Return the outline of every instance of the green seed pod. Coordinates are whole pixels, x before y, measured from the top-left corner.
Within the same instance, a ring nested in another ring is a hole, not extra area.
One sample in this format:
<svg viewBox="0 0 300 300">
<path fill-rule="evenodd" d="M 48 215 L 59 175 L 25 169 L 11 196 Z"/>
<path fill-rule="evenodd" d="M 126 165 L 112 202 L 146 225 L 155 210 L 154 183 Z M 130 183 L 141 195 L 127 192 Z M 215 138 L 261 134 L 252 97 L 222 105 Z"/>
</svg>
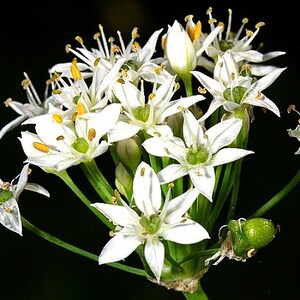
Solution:
<svg viewBox="0 0 300 300">
<path fill-rule="evenodd" d="M 258 249 L 266 246 L 272 241 L 275 236 L 276 232 L 276 228 L 273 223 L 269 220 L 264 218 L 255 218 L 247 220 L 242 219 L 229 221 L 228 228 L 230 232 L 232 237 L 233 249 L 234 254 L 241 257 L 248 258 L 254 255 Z"/>
</svg>

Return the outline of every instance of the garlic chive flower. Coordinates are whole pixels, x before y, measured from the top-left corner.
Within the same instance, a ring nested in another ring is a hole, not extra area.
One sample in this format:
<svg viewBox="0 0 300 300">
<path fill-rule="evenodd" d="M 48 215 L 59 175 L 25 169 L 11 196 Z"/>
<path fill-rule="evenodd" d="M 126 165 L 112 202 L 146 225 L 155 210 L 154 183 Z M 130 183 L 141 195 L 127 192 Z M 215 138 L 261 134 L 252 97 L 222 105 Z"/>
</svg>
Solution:
<svg viewBox="0 0 300 300">
<path fill-rule="evenodd" d="M 208 56 L 215 60 L 218 56 L 222 56 L 226 51 L 230 50 L 233 54 L 234 58 L 240 65 L 248 62 L 253 63 L 259 63 L 267 61 L 271 59 L 286 54 L 282 51 L 276 51 L 270 52 L 263 54 L 257 50 L 253 50 L 252 42 L 258 34 L 260 30 L 265 24 L 264 22 L 258 22 L 255 26 L 255 30 L 253 31 L 245 28 L 245 25 L 249 22 L 248 18 L 243 18 L 242 24 L 235 34 L 232 29 L 232 19 L 233 11 L 230 9 L 228 9 L 228 15 L 227 28 L 224 22 L 218 22 L 212 15 L 212 9 L 211 7 L 207 10 L 207 14 L 209 17 L 209 22 L 211 31 L 215 30 L 215 22 L 224 29 L 220 33 L 208 47 L 207 46 L 206 52 Z M 259 66 L 255 64 L 253 67 L 253 72 L 257 73 L 266 73 L 262 71 L 267 66 Z M 245 35 L 242 33 L 245 32 Z"/>
<path fill-rule="evenodd" d="M 300 143 L 300 125 L 299 126 L 298 124 L 294 130 L 290 129 L 287 130 L 290 137 L 295 137 Z M 292 111 L 296 112 L 300 117 L 300 112 L 297 110 L 296 109 L 295 105 L 290 105 L 288 108 L 288 113 L 290 113 Z M 294 154 L 298 155 L 299 153 L 300 155 L 300 146 L 299 148 Z M 300 120 L 299 118 L 298 123 L 300 124 Z"/>
<path fill-rule="evenodd" d="M 196 199 L 199 193 L 196 189 L 192 188 L 174 199 L 170 199 L 170 189 L 167 194 L 166 199 L 162 202 L 162 193 L 159 181 L 153 169 L 146 162 L 141 162 L 137 169 L 133 183 L 133 193 L 134 203 L 137 209 L 133 209 L 123 200 L 119 199 L 122 205 L 101 203 L 95 203 L 91 205 L 99 210 L 104 216 L 116 225 L 115 230 L 112 237 L 102 250 L 99 256 L 98 261 L 100 265 L 123 260 L 136 250 L 138 246 L 143 245 L 145 259 L 156 279 L 159 283 L 163 268 L 165 255 L 164 240 L 170 241 L 181 244 L 192 244 L 209 238 L 208 232 L 199 224 L 188 217 L 186 213 Z"/>
<path fill-rule="evenodd" d="M 77 111 L 72 122 L 64 121 L 63 115 L 56 113 L 50 115 L 46 115 L 37 122 L 35 126 L 36 133 L 25 131 L 21 132 L 21 138 L 19 138 L 24 151 L 27 156 L 27 162 L 38 166 L 47 171 L 60 171 L 81 163 L 89 161 L 94 158 L 105 153 L 110 145 L 103 137 L 113 128 L 119 117 L 121 107 L 119 103 L 113 103 L 107 106 L 98 113 L 85 113 L 83 107 L 79 102 Z"/>
<path fill-rule="evenodd" d="M 219 56 L 217 65 L 219 66 L 215 76 L 217 80 L 199 71 L 192 71 L 192 73 L 209 93 L 213 96 L 213 98 L 208 109 L 199 120 L 200 123 L 205 120 L 215 111 L 222 106 L 227 112 L 233 112 L 239 109 L 243 106 L 248 106 L 252 107 L 257 106 L 272 111 L 275 115 L 280 116 L 280 112 L 276 104 L 267 97 L 263 92 L 266 89 L 275 81 L 286 68 L 277 68 L 266 75 L 256 80 L 252 77 L 247 75 L 243 76 L 237 73 L 238 67 L 233 67 L 236 63 L 231 53 L 232 52 L 226 52 L 223 56 Z"/>
<path fill-rule="evenodd" d="M 49 103 L 54 102 L 51 96 L 47 98 L 43 101 L 41 100 L 30 79 L 26 73 L 24 73 L 25 79 L 22 81 L 22 85 L 26 92 L 28 103 L 23 103 L 13 100 L 9 98 L 4 102 L 5 106 L 13 109 L 19 116 L 15 119 L 3 127 L 0 131 L 0 139 L 9 131 L 15 128 L 20 125 L 27 119 L 31 117 L 43 114 L 48 111 L 48 107 Z"/>
<path fill-rule="evenodd" d="M 28 176 L 30 172 L 29 164 L 25 164 L 20 174 L 10 182 L 3 182 L 0 178 L 0 223 L 8 229 L 12 231 L 17 233 L 22 236 L 22 225 L 20 212 L 18 204 L 19 198 L 21 193 L 25 190 L 33 191 L 48 197 L 50 196 L 49 192 L 44 188 L 38 184 L 34 183 L 28 183 Z M 18 180 L 17 184 L 14 180 Z"/>
<path fill-rule="evenodd" d="M 213 201 L 212 196 L 215 183 L 215 174 L 214 167 L 220 165 L 228 163 L 239 159 L 249 154 L 253 153 L 253 151 L 230 147 L 225 147 L 230 145 L 236 138 L 242 126 L 242 120 L 235 118 L 224 120 L 205 131 L 193 114 L 189 110 L 185 110 L 184 114 L 183 135 L 185 140 L 175 137 L 172 139 L 167 139 L 156 137 L 150 138 L 144 141 L 142 145 L 147 152 L 155 156 L 164 157 L 169 157 L 178 162 L 170 164 L 160 171 L 158 175 L 161 184 L 169 183 L 188 174 L 195 188 L 210 201 Z"/>
<path fill-rule="evenodd" d="M 159 86 L 155 85 L 153 87 L 152 93 L 149 94 L 148 99 L 145 94 L 143 80 L 141 83 L 141 87 L 140 89 L 126 79 L 119 82 L 113 87 L 113 92 L 117 100 L 121 102 L 122 106 L 122 113 L 119 120 L 116 125 L 108 134 L 108 140 L 112 142 L 117 141 L 131 137 L 140 131 L 144 131 L 151 136 L 156 135 L 161 135 L 165 136 L 172 135 L 172 132 L 169 126 L 165 124 L 167 117 L 181 111 L 182 107 L 187 108 L 201 100 L 206 99 L 201 95 L 196 95 L 188 97 L 182 97 L 176 100 L 171 99 L 177 90 L 178 85 L 175 81 L 175 76 L 172 76 Z"/>
</svg>

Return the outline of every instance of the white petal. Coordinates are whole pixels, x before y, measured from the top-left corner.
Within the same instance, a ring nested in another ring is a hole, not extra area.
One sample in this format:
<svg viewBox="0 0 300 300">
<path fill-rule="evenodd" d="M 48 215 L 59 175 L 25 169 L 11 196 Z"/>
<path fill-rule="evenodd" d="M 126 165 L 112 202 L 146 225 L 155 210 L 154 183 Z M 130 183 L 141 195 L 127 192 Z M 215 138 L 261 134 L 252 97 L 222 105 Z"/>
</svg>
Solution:
<svg viewBox="0 0 300 300">
<path fill-rule="evenodd" d="M 143 241 L 143 239 L 137 236 L 125 235 L 123 235 L 119 233 L 117 233 L 113 238 L 109 240 L 102 250 L 99 256 L 98 261 L 99 264 L 104 264 L 118 261 L 123 259 L 130 255 Z"/>
<path fill-rule="evenodd" d="M 224 148 L 217 152 L 212 158 L 210 162 L 211 165 L 214 166 L 222 165 L 223 164 L 237 160 L 249 154 L 253 154 L 255 152 L 251 151 L 237 148 Z"/>
<path fill-rule="evenodd" d="M 169 165 L 163 169 L 158 173 L 158 177 L 160 181 L 161 184 L 171 182 L 186 175 L 187 174 L 187 170 L 182 166 L 179 164 L 172 164 L 170 165 Z"/>
<path fill-rule="evenodd" d="M 274 102 L 269 99 L 264 95 L 263 94 L 263 98 L 258 100 L 254 97 L 248 97 L 242 102 L 245 103 L 255 106 L 263 107 L 271 111 L 279 117 L 280 117 L 280 112 L 278 108 Z"/>
<path fill-rule="evenodd" d="M 34 183 L 27 183 L 25 187 L 25 191 L 26 190 L 38 193 L 48 197 L 50 197 L 50 194 L 45 188 L 38 184 Z"/>
<path fill-rule="evenodd" d="M 199 124 L 197 120 L 191 111 L 187 110 L 184 114 L 183 133 L 184 138 L 186 146 L 189 148 L 193 145 L 194 145 L 197 140 L 199 143 L 203 142 L 204 133 L 202 128 Z"/>
<path fill-rule="evenodd" d="M 13 198 L 12 198 L 7 201 L 6 201 L 1 205 L 0 206 L 0 223 L 8 229 L 17 233 L 22 236 L 22 226 L 20 213 L 17 201 Z"/>
<path fill-rule="evenodd" d="M 212 195 L 215 183 L 215 176 L 214 169 L 212 166 L 208 166 L 202 168 L 198 170 L 189 170 L 189 174 L 192 181 L 194 185 L 199 191 L 202 195 L 203 195 L 210 201 L 212 201 Z"/>
<path fill-rule="evenodd" d="M 210 238 L 208 233 L 203 226 L 202 226 L 192 220 L 186 219 L 182 221 L 182 222 L 163 232 L 161 235 L 165 240 L 169 240 L 180 244 L 191 244 L 196 243 L 205 239 L 209 239 Z"/>
<path fill-rule="evenodd" d="M 141 162 L 137 168 L 133 183 L 133 194 L 135 201 L 135 203 L 140 210 L 148 216 L 157 213 L 160 208 L 162 198 L 160 184 L 157 176 L 151 166 L 144 162 Z"/>
<path fill-rule="evenodd" d="M 111 143 L 129 138 L 135 135 L 141 128 L 139 125 L 131 124 L 122 121 L 118 121 L 115 125 L 108 133 L 108 142 Z"/>
<path fill-rule="evenodd" d="M 280 75 L 286 68 L 278 68 L 266 75 L 261 78 L 252 85 L 252 88 L 260 92 L 264 90 L 272 84 Z"/>
<path fill-rule="evenodd" d="M 162 243 L 158 240 L 156 239 L 147 239 L 144 251 L 145 257 L 146 260 L 150 268 L 154 274 L 158 282 L 160 281 L 160 278 L 162 270 L 164 259 L 164 247 Z"/>
<path fill-rule="evenodd" d="M 233 119 L 228 119 L 220 122 L 215 125 L 207 130 L 206 133 L 207 136 L 210 144 L 212 153 L 216 153 L 219 149 L 230 144 L 237 136 L 241 128 L 242 124 L 242 120 L 237 118 L 231 118 Z"/>
<path fill-rule="evenodd" d="M 27 116 L 23 116 L 24 115 L 17 117 L 17 118 L 10 122 L 1 129 L 0 134 L 0 139 L 9 131 L 10 131 L 18 126 L 25 120 L 27 120 L 25 119 L 29 117 Z"/>
<path fill-rule="evenodd" d="M 91 204 L 91 206 L 96 208 L 97 209 L 108 219 L 121 226 L 124 226 L 134 228 L 138 225 L 139 217 L 135 211 L 127 207 L 103 203 L 93 203 L 95 204 Z"/>
<path fill-rule="evenodd" d="M 201 118 L 199 118 L 198 122 L 200 123 L 204 121 L 215 111 L 221 106 L 222 106 L 223 102 L 223 99 L 219 98 L 214 98 L 211 102 L 209 107 L 205 113 Z"/>
</svg>

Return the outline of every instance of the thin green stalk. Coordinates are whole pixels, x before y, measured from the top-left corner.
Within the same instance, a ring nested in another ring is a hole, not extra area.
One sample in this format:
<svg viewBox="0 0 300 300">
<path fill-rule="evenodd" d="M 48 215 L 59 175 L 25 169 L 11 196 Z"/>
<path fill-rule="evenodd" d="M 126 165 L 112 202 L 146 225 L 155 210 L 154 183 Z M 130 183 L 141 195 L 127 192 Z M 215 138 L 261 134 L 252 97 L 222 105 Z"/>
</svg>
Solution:
<svg viewBox="0 0 300 300">
<path fill-rule="evenodd" d="M 63 180 L 66 184 L 78 197 L 100 220 L 107 226 L 111 229 L 113 229 L 114 225 L 105 218 L 97 209 L 92 206 L 91 207 L 91 202 L 89 200 L 81 191 L 73 181 L 65 169 L 62 171 L 53 173 Z"/>
<path fill-rule="evenodd" d="M 114 191 L 113 189 L 104 176 L 98 167 L 94 159 L 90 161 L 85 163 L 80 164 L 80 166 L 85 175 L 95 190 L 97 192 L 104 202 L 109 203 L 111 203 L 112 198 L 114 195 Z"/>
<path fill-rule="evenodd" d="M 38 228 L 32 224 L 23 217 L 21 217 L 22 219 L 22 224 L 25 228 L 29 230 L 38 236 L 50 242 L 67 250 L 82 256 L 90 259 L 94 261 L 98 261 L 98 255 L 93 254 L 80 248 L 65 242 L 62 240 L 53 236 L 46 232 Z M 109 266 L 128 272 L 136 275 L 143 276 L 147 277 L 147 273 L 143 270 L 131 267 L 118 263 L 110 263 Z"/>
<path fill-rule="evenodd" d="M 300 182 L 300 170 L 299 170 L 283 189 L 280 191 L 273 197 L 268 201 L 261 207 L 248 218 L 250 218 L 259 217 L 263 215 L 267 212 L 273 207 L 280 201 L 297 186 Z"/>
<path fill-rule="evenodd" d="M 199 285 L 198 289 L 195 293 L 191 293 L 183 292 L 183 294 L 187 300 L 207 300 L 209 299 L 200 285 Z"/>
</svg>

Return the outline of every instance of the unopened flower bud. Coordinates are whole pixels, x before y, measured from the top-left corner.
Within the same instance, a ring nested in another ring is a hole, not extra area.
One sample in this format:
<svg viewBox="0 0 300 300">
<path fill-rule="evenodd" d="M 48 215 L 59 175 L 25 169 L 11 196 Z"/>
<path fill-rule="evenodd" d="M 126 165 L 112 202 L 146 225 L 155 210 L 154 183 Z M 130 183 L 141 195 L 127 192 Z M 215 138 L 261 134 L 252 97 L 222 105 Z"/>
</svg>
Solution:
<svg viewBox="0 0 300 300">
<path fill-rule="evenodd" d="M 136 136 L 123 140 L 122 140 L 116 143 L 116 151 L 120 160 L 124 166 L 128 167 L 132 170 L 135 171 L 141 160 L 141 149 L 140 142 L 137 136 Z"/>
<path fill-rule="evenodd" d="M 133 180 L 131 176 L 126 169 L 122 163 L 120 163 L 116 166 L 115 171 L 115 184 L 119 192 L 123 195 L 128 199 L 132 198 L 131 197 L 132 191 L 132 186 Z"/>
</svg>

